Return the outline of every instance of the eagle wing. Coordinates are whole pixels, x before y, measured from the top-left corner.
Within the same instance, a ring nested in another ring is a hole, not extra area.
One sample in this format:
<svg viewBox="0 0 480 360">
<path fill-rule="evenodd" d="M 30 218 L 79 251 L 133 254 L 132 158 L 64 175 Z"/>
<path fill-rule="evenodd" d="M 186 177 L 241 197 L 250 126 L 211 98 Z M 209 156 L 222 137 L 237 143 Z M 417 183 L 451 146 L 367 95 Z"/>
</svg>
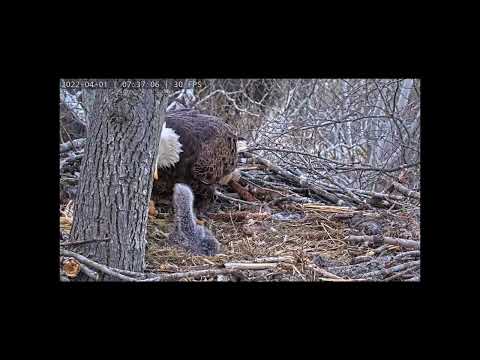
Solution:
<svg viewBox="0 0 480 360">
<path fill-rule="evenodd" d="M 215 125 L 209 133 L 212 134 L 202 142 L 200 149 L 195 162 L 192 166 L 192 174 L 195 179 L 205 184 L 211 185 L 217 183 L 222 178 L 230 173 L 235 169 L 237 157 L 236 146 L 237 137 L 228 125 L 223 123 Z"/>
<path fill-rule="evenodd" d="M 166 126 L 174 130 L 179 136 L 179 140 L 182 145 L 182 151 L 179 162 L 175 166 L 159 169 L 159 179 L 154 182 L 152 193 L 156 198 L 161 198 L 170 193 L 175 183 L 179 182 L 189 184 L 197 195 L 203 188 L 217 183 L 225 176 L 235 170 L 237 159 L 237 137 L 234 129 L 217 117 L 201 114 L 196 111 L 184 110 L 167 113 Z"/>
</svg>

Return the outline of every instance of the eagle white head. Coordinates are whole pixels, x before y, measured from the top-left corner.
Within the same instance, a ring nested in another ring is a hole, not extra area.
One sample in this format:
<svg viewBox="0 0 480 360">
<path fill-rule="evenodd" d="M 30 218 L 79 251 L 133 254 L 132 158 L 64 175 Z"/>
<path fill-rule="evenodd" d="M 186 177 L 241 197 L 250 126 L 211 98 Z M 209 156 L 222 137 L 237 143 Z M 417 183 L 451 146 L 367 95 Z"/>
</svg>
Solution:
<svg viewBox="0 0 480 360">
<path fill-rule="evenodd" d="M 182 145 L 179 140 L 179 136 L 173 129 L 166 127 L 165 122 L 163 125 L 159 147 L 158 160 L 158 168 L 166 168 L 175 165 L 179 161 L 182 150 Z"/>
</svg>

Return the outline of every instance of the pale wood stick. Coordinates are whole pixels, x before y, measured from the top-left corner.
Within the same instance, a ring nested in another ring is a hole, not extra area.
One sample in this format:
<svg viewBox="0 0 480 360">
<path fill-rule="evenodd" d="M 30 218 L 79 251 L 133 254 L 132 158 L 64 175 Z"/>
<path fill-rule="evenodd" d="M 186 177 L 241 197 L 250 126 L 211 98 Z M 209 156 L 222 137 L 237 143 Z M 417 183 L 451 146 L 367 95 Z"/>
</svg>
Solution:
<svg viewBox="0 0 480 360">
<path fill-rule="evenodd" d="M 274 268 L 279 264 L 275 263 L 238 263 L 233 262 L 229 263 L 224 263 L 225 268 L 229 269 L 242 270 L 254 270 L 267 269 Z"/>
<path fill-rule="evenodd" d="M 420 242 L 418 241 L 410 240 L 406 239 L 377 236 L 369 236 L 365 235 L 359 236 L 355 235 L 351 235 L 343 239 L 347 241 L 358 242 L 366 242 L 375 243 L 378 239 L 378 241 L 382 241 L 387 244 L 393 245 L 397 245 L 402 247 L 409 248 L 420 249 Z"/>
<path fill-rule="evenodd" d="M 235 274 L 238 272 L 234 269 L 208 269 L 206 270 L 200 270 L 184 272 L 167 274 L 163 274 L 159 276 L 154 277 L 142 280 L 137 280 L 140 282 L 149 282 L 166 281 L 170 281 L 179 280 L 179 279 L 192 277 L 193 278 L 205 276 L 211 276 L 223 274 Z"/>
</svg>

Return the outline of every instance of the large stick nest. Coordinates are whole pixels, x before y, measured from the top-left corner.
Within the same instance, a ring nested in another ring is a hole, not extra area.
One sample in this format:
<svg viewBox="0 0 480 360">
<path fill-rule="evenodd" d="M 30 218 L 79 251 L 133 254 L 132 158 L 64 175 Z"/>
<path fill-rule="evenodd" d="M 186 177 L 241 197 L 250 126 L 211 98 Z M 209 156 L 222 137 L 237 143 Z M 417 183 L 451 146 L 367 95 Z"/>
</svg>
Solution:
<svg viewBox="0 0 480 360">
<path fill-rule="evenodd" d="M 161 213 L 154 217 L 150 217 L 148 227 L 147 270 L 154 272 L 181 272 L 217 268 L 238 268 L 241 276 L 219 276 L 205 277 L 200 280 L 240 280 L 263 281 L 300 281 L 381 280 L 393 275 L 387 270 L 382 270 L 419 258 L 419 252 L 399 246 L 380 243 L 352 242 L 347 240 L 352 233 L 361 238 L 366 231 L 366 226 L 371 223 L 381 224 L 383 237 L 414 239 L 418 237 L 419 231 L 418 224 L 412 216 L 399 210 L 396 214 L 378 211 L 362 211 L 340 207 L 311 204 L 305 205 L 298 204 L 271 209 L 242 210 L 222 203 L 217 205 L 216 211 L 210 214 L 210 219 L 205 225 L 213 231 L 222 245 L 220 253 L 212 257 L 192 256 L 182 249 L 167 244 L 166 235 L 171 228 L 173 219 L 171 213 Z M 409 277 L 419 276 L 419 267 L 416 262 L 407 266 L 405 275 Z M 412 254 L 394 258 L 408 251 Z"/>
<path fill-rule="evenodd" d="M 220 253 L 213 257 L 193 256 L 180 248 L 168 245 L 165 241 L 173 223 L 171 207 L 167 206 L 154 216 L 149 216 L 147 237 L 146 272 L 137 276 L 141 278 L 166 274 L 164 278 L 179 281 L 352 281 L 405 280 L 418 281 L 420 277 L 419 193 L 410 196 L 397 185 L 398 194 L 370 194 L 357 192 L 355 198 L 364 198 L 365 203 L 339 206 L 329 201 L 339 194 L 327 191 L 298 181 L 285 170 L 266 162 L 243 167 L 241 180 L 234 186 L 219 187 L 218 196 L 205 224 L 216 236 L 221 245 Z M 62 234 L 68 238 L 73 215 L 73 201 L 78 176 L 79 150 L 76 154 L 63 154 L 61 179 L 62 191 L 67 195 L 62 198 L 60 225 Z M 343 199 L 348 199 L 349 193 L 345 193 Z"/>
</svg>

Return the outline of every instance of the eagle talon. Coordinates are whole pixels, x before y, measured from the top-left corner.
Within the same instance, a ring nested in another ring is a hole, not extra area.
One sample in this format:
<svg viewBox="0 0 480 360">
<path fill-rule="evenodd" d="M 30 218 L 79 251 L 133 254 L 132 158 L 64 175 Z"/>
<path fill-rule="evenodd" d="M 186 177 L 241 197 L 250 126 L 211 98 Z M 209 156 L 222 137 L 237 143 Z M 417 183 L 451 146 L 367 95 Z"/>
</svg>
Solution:
<svg viewBox="0 0 480 360">
<path fill-rule="evenodd" d="M 156 216 L 158 213 L 158 212 L 155 206 L 155 202 L 152 200 L 149 201 L 148 214 L 152 216 Z"/>
<path fill-rule="evenodd" d="M 202 225 L 204 225 L 208 220 L 208 218 L 204 211 L 197 211 L 196 214 L 196 220 L 197 224 Z"/>
</svg>

